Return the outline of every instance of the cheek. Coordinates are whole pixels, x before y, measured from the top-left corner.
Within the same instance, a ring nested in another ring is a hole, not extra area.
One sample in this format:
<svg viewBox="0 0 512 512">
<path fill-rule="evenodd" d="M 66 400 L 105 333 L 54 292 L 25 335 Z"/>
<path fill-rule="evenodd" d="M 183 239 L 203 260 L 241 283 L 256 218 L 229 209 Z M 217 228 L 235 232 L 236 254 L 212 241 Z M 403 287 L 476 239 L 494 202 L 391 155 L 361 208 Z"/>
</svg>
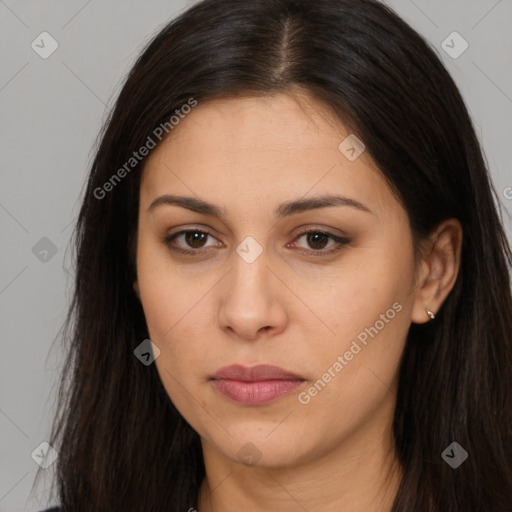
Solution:
<svg viewBox="0 0 512 512">
<path fill-rule="evenodd" d="M 414 264 L 412 248 L 402 241 L 402 245 L 378 244 L 354 256 L 353 262 L 347 264 L 346 271 L 340 273 L 335 285 L 314 301 L 316 310 L 320 312 L 325 323 L 331 327 L 331 335 L 311 353 L 311 361 L 315 361 L 315 370 L 319 380 L 317 388 L 318 398 L 312 398 L 320 408 L 339 405 L 340 400 L 352 409 L 364 408 L 381 400 L 395 384 L 395 379 L 409 328 L 413 299 L 411 292 Z"/>
<path fill-rule="evenodd" d="M 205 309 L 207 301 L 202 298 L 205 292 L 205 279 L 192 279 L 180 272 L 180 266 L 173 263 L 166 251 L 150 240 L 142 238 L 139 243 L 137 258 L 138 281 L 142 303 L 150 338 L 161 351 L 155 362 L 167 392 L 172 396 L 179 387 L 179 383 L 187 384 L 193 377 L 194 373 L 202 369 L 205 339 L 211 335 L 211 321 L 206 320 L 209 314 Z"/>
<path fill-rule="evenodd" d="M 200 358 L 201 346 L 208 335 L 206 327 L 213 324 L 203 320 L 206 314 L 203 310 L 205 303 L 200 301 L 201 294 L 181 290 L 179 286 L 169 284 L 165 277 L 161 276 L 157 279 L 147 279 L 144 283 L 145 294 L 141 291 L 141 298 L 143 305 L 150 338 L 159 348 L 161 353 L 157 361 L 174 373 L 184 373 L 198 367 L 196 364 Z"/>
<path fill-rule="evenodd" d="M 150 237 L 150 235 L 143 232 L 138 242 L 137 255 L 137 275 L 141 301 L 150 333 L 157 341 L 164 342 L 166 338 L 172 331 L 173 327 L 186 313 L 189 302 L 193 299 L 193 290 L 180 284 L 180 276 L 168 253 L 162 243 Z"/>
<path fill-rule="evenodd" d="M 412 247 L 402 241 L 402 246 L 380 242 L 364 248 L 355 248 L 347 256 L 335 275 L 321 286 L 317 281 L 314 288 L 309 289 L 309 300 L 319 315 L 335 334 L 329 338 L 337 344 L 348 341 L 379 321 L 378 326 L 383 326 L 379 316 L 389 311 L 389 317 L 393 317 L 389 323 L 384 320 L 387 331 L 389 325 L 396 324 L 395 311 L 392 307 L 394 303 L 399 303 L 405 312 L 413 299 L 411 285 L 413 281 L 414 265 Z M 403 313 L 397 317 L 406 317 L 406 313 Z"/>
<path fill-rule="evenodd" d="M 298 397 L 300 405 L 299 413 L 306 422 L 310 422 L 313 426 L 322 425 L 322 443 L 330 444 L 333 437 L 345 438 L 354 434 L 380 410 L 385 410 L 394 399 L 397 383 L 397 374 L 409 327 L 408 309 L 390 288 L 368 287 L 368 293 L 339 292 L 336 297 L 340 302 L 337 308 L 339 321 L 336 325 L 336 335 L 330 343 L 324 343 L 308 348 L 310 367 L 314 376 L 308 388 Z"/>
</svg>

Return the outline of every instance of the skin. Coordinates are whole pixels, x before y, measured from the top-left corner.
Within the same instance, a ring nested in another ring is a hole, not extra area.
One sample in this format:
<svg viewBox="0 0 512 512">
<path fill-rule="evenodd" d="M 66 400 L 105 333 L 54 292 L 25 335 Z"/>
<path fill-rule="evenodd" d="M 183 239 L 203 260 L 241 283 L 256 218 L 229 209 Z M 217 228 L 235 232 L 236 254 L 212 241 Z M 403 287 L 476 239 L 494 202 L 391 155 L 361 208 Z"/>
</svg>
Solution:
<svg viewBox="0 0 512 512">
<path fill-rule="evenodd" d="M 298 92 L 264 97 L 232 97 L 199 103 L 149 156 L 141 180 L 137 251 L 137 280 L 133 286 L 142 303 L 151 339 L 161 352 L 155 363 L 170 400 L 201 437 L 206 473 L 199 494 L 199 512 L 263 511 L 390 512 L 401 474 L 390 434 L 396 398 L 398 366 L 410 324 L 430 321 L 425 308 L 437 312 L 453 286 L 459 269 L 462 229 L 456 220 L 445 221 L 425 242 L 421 258 L 415 261 L 408 215 L 389 188 L 366 151 L 352 162 L 337 148 L 349 133 L 321 102 Z M 246 366 L 269 363 L 302 376 L 306 381 L 297 391 L 264 405 L 238 405 L 220 394 L 208 380 L 219 368 L 236 363 Z M 397 302 L 403 307 L 355 356 L 306 405 L 298 400 L 299 393 L 309 390 L 350 348 L 359 333 L 372 326 Z M 300 212 L 277 220 L 272 211 L 280 203 L 329 194 L 343 195 L 364 204 L 371 212 L 348 206 L 326 207 Z M 226 209 L 226 216 L 221 219 L 173 205 L 148 206 L 162 194 L 192 196 Z M 350 239 L 337 253 L 325 256 L 314 255 L 338 246 L 333 239 L 300 236 L 300 229 L 319 229 Z M 250 235 L 264 251 L 250 264 L 235 249 Z M 212 235 L 202 240 L 180 236 L 167 246 L 162 239 L 183 229 L 208 231 Z M 246 444 L 252 442 L 253 463 L 244 464 L 237 453 L 251 451 Z M 199 251 L 195 256 L 173 252 L 172 247 Z"/>
</svg>

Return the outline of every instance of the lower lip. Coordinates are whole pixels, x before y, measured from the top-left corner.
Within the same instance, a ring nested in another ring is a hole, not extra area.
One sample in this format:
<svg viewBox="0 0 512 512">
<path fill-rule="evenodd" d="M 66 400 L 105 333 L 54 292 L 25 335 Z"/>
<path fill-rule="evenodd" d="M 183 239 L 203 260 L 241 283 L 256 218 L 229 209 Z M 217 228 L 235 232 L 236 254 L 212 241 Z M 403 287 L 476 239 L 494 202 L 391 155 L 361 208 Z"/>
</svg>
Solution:
<svg viewBox="0 0 512 512">
<path fill-rule="evenodd" d="M 291 393 L 306 381 L 300 380 L 272 380 L 249 382 L 226 379 L 212 380 L 212 382 L 218 391 L 223 395 L 238 403 L 245 405 L 256 405 L 268 403 L 278 398 Z"/>
</svg>

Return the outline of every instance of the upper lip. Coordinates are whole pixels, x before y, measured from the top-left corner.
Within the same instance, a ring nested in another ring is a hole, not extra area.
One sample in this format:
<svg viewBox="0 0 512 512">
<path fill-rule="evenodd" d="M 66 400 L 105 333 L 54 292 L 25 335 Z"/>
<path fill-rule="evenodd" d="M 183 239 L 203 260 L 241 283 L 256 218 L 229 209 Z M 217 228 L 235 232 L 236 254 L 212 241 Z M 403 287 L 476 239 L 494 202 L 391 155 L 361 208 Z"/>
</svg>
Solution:
<svg viewBox="0 0 512 512">
<path fill-rule="evenodd" d="M 245 367 L 241 365 L 232 365 L 230 366 L 224 367 L 215 373 L 212 378 L 217 380 L 224 379 L 243 381 L 250 382 L 272 380 L 305 380 L 304 378 L 296 374 L 287 371 L 279 367 L 270 365 L 259 365 L 251 367 Z"/>
</svg>

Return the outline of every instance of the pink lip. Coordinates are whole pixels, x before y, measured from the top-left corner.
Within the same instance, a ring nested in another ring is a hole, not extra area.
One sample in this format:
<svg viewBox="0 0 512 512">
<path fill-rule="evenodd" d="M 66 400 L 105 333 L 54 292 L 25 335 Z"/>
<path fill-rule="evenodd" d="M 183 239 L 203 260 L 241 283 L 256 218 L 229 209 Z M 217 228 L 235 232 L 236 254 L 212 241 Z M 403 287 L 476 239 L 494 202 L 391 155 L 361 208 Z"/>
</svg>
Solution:
<svg viewBox="0 0 512 512">
<path fill-rule="evenodd" d="M 257 405 L 267 403 L 292 392 L 304 383 L 305 379 L 298 375 L 286 371 L 276 366 L 262 365 L 255 366 L 250 368 L 239 365 L 232 365 L 221 369 L 212 377 L 211 381 L 215 387 L 220 393 L 238 403 L 246 405 Z"/>
</svg>

